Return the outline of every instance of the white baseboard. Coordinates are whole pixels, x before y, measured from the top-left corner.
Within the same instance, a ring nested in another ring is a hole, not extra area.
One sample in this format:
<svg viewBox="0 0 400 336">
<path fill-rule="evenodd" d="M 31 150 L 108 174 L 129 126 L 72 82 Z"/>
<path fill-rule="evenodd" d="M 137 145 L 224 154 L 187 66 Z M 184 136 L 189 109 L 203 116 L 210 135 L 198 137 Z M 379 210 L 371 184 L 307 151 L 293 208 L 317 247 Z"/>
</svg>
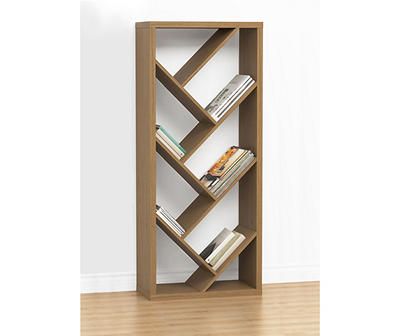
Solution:
<svg viewBox="0 0 400 336">
<path fill-rule="evenodd" d="M 99 273 L 95 274 L 81 274 L 81 293 L 119 292 L 122 291 L 132 291 L 136 290 L 136 275 L 133 273 Z M 294 282 L 319 281 L 319 265 L 292 265 L 288 266 L 273 266 L 263 268 L 263 283 L 281 283 Z M 158 283 L 165 283 L 184 282 L 190 275 L 192 271 L 184 272 L 158 273 Z M 237 278 L 237 271 L 233 270 L 224 272 L 219 280 L 229 280 Z"/>
</svg>

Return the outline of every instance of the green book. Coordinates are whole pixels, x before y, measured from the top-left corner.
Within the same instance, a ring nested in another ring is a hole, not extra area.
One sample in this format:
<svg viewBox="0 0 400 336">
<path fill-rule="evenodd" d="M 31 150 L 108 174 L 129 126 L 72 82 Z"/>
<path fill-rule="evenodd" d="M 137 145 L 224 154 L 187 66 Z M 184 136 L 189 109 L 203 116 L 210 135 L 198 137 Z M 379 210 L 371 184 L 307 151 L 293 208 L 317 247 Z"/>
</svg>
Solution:
<svg viewBox="0 0 400 336">
<path fill-rule="evenodd" d="M 156 128 L 161 130 L 177 147 L 185 154 L 186 154 L 186 152 L 182 146 L 165 130 L 161 125 L 156 125 Z"/>
</svg>

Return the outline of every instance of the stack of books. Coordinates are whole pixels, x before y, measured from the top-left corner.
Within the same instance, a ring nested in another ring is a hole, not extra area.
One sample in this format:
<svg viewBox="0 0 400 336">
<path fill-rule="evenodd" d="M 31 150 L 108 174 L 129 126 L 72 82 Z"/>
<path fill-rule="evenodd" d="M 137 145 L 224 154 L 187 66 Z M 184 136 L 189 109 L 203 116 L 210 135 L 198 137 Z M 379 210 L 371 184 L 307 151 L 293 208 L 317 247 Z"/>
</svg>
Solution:
<svg viewBox="0 0 400 336">
<path fill-rule="evenodd" d="M 167 147 L 170 151 L 177 159 L 181 159 L 186 153 L 186 152 L 182 146 L 160 125 L 156 125 L 156 138 L 166 147 Z"/>
<path fill-rule="evenodd" d="M 255 155 L 249 150 L 242 149 L 235 146 L 230 147 L 208 171 L 207 173 L 202 176 L 200 180 L 214 195 L 218 196 L 229 187 L 229 186 L 235 179 L 238 176 L 250 165 L 255 158 Z"/>
<path fill-rule="evenodd" d="M 240 98 L 255 81 L 248 75 L 236 75 L 219 93 L 206 107 L 205 110 L 217 121 L 222 118 L 222 117 L 236 102 Z"/>
<path fill-rule="evenodd" d="M 218 235 L 199 255 L 216 271 L 223 263 L 235 250 L 245 239 L 244 235 L 235 231 L 231 231 L 225 228 Z"/>
<path fill-rule="evenodd" d="M 174 232 L 180 236 L 182 236 L 185 232 L 184 228 L 177 222 L 173 216 L 171 216 L 169 212 L 164 208 L 162 206 L 156 205 L 156 214 L 171 228 Z"/>
</svg>

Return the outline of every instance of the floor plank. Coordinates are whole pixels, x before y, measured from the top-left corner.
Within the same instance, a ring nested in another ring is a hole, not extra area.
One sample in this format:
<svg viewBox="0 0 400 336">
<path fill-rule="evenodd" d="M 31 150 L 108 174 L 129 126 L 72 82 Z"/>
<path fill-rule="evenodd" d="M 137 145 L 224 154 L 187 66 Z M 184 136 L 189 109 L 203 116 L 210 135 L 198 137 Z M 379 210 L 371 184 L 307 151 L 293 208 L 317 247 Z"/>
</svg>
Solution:
<svg viewBox="0 0 400 336">
<path fill-rule="evenodd" d="M 135 292 L 81 294 L 81 336 L 128 336 L 155 335 L 198 336 L 213 335 L 224 336 L 249 335 L 288 336 L 319 335 L 319 282 L 263 285 L 263 296 L 211 298 L 187 299 L 160 301 L 149 301 Z"/>
</svg>

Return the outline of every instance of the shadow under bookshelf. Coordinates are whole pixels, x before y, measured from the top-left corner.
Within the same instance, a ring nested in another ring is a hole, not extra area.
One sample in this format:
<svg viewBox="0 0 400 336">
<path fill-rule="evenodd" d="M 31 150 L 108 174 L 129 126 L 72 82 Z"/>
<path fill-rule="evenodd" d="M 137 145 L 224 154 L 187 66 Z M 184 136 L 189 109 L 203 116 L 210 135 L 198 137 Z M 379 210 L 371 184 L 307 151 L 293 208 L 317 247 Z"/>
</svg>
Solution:
<svg viewBox="0 0 400 336">
<path fill-rule="evenodd" d="M 262 34 L 263 22 L 136 22 L 136 155 L 137 243 L 137 291 L 149 299 L 246 295 L 260 295 L 262 290 Z M 216 196 L 206 188 L 184 164 L 237 107 L 239 110 L 239 147 L 249 149 L 255 154 L 256 158 L 230 185 L 221 195 Z M 201 69 L 235 34 L 239 34 L 239 74 L 249 75 L 256 81 L 228 110 L 220 120 L 215 121 L 203 107 L 185 90 L 185 86 Z M 239 186 L 239 222 L 235 230 L 244 235 L 245 239 L 216 271 L 202 259 L 184 239 L 199 224 L 237 182 Z M 182 237 L 175 233 L 163 219 L 156 214 L 156 152 L 199 194 L 192 203 L 177 217 L 177 222 L 186 230 Z M 179 160 L 156 137 L 155 131 L 156 121 L 156 80 L 160 81 L 185 108 L 197 119 L 198 123 L 184 138 L 180 143 L 186 150 L 186 154 Z M 173 76 L 156 60 L 156 29 L 216 29 L 216 31 Z M 198 266 L 194 273 L 183 283 L 157 284 L 156 277 L 156 228 L 157 224 Z M 239 257 L 238 280 L 218 281 L 220 276 L 231 262 Z"/>
</svg>

